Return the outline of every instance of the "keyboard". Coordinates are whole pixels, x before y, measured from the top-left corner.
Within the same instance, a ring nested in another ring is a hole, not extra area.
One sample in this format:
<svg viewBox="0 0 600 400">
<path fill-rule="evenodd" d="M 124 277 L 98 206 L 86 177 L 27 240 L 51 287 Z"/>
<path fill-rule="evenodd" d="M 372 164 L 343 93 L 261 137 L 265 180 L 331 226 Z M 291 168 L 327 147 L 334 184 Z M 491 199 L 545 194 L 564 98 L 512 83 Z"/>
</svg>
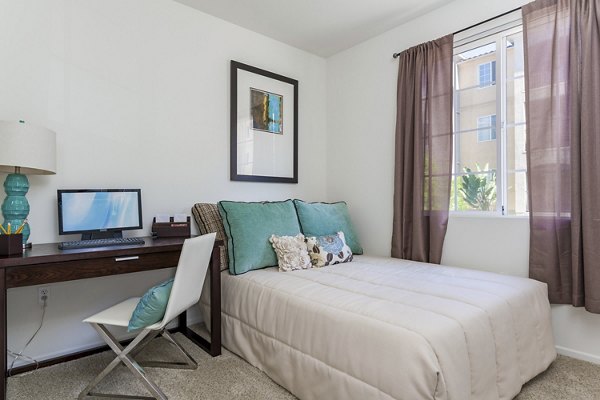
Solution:
<svg viewBox="0 0 600 400">
<path fill-rule="evenodd" d="M 117 238 L 95 239 L 90 240 L 70 241 L 62 242 L 57 245 L 60 250 L 65 250 L 80 249 L 101 247 L 116 246 L 122 246 L 141 245 L 145 244 L 144 239 L 135 237 L 130 237 L 126 238 Z"/>
</svg>

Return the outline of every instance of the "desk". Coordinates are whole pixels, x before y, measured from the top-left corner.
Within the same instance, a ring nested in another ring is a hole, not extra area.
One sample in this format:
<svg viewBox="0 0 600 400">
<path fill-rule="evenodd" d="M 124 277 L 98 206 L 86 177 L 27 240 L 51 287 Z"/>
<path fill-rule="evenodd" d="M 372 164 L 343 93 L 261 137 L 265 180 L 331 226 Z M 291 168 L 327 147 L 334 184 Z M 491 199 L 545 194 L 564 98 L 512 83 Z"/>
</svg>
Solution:
<svg viewBox="0 0 600 400">
<path fill-rule="evenodd" d="M 25 250 L 23 256 L 9 257 L 0 257 L 0 341 L 0 367 L 3 375 L 0 381 L 0 400 L 6 400 L 7 352 L 7 328 L 6 323 L 7 289 L 11 288 L 44 284 L 175 267 L 176 268 L 184 239 L 160 239 L 144 238 L 146 242 L 144 246 L 112 247 L 60 251 L 55 243 L 34 245 L 31 249 Z M 221 353 L 221 332 L 220 259 L 219 247 L 224 243 L 216 240 L 210 261 L 211 313 L 211 339 L 210 343 L 187 327 L 187 316 L 185 312 L 180 315 L 178 330 L 214 357 Z M 84 356 L 104 349 L 98 348 L 93 350 L 41 362 L 40 367 Z"/>
</svg>

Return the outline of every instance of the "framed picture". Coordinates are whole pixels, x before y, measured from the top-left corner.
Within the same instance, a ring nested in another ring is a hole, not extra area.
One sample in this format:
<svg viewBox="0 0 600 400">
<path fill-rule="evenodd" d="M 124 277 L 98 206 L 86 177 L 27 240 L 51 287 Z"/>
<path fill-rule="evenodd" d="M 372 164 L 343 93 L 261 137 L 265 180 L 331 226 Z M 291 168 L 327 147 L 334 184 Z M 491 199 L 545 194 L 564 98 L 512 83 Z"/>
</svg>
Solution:
<svg viewBox="0 0 600 400">
<path fill-rule="evenodd" d="M 278 74 L 231 60 L 231 103 L 230 126 L 231 132 L 230 155 L 230 179 L 236 181 L 298 183 L 298 81 Z"/>
</svg>

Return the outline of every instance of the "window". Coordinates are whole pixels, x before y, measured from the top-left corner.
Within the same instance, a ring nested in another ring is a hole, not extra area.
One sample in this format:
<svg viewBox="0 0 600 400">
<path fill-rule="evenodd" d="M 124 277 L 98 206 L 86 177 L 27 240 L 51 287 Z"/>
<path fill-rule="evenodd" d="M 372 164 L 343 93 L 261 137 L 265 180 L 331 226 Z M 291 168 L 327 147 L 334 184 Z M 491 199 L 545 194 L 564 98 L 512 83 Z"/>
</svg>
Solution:
<svg viewBox="0 0 600 400">
<path fill-rule="evenodd" d="M 527 212 L 526 169 L 525 139 L 526 135 L 523 41 L 521 23 L 513 16 L 511 23 L 504 23 L 481 30 L 481 34 L 455 38 L 454 67 L 454 151 L 450 210 L 456 212 L 483 212 L 505 214 L 523 214 Z"/>
<path fill-rule="evenodd" d="M 489 86 L 495 84 L 496 78 L 496 61 L 492 61 L 478 65 L 479 87 L 484 87 Z"/>
<path fill-rule="evenodd" d="M 478 116 L 477 123 L 477 134 L 478 142 L 482 142 L 494 140 L 496 139 L 496 115 Z"/>
</svg>

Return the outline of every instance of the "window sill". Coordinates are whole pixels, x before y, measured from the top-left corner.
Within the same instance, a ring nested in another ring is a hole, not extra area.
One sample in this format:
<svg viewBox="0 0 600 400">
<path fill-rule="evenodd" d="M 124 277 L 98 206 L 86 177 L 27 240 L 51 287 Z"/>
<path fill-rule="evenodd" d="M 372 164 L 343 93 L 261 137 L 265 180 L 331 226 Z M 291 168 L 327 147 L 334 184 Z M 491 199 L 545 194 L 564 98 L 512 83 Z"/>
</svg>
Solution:
<svg viewBox="0 0 600 400">
<path fill-rule="evenodd" d="M 518 219 L 529 220 L 529 214 L 511 215 L 501 215 L 500 213 L 492 212 L 476 212 L 478 211 L 470 212 L 458 212 L 454 211 L 449 213 L 449 218 L 470 218 L 479 219 L 483 218 L 492 219 Z"/>
</svg>

